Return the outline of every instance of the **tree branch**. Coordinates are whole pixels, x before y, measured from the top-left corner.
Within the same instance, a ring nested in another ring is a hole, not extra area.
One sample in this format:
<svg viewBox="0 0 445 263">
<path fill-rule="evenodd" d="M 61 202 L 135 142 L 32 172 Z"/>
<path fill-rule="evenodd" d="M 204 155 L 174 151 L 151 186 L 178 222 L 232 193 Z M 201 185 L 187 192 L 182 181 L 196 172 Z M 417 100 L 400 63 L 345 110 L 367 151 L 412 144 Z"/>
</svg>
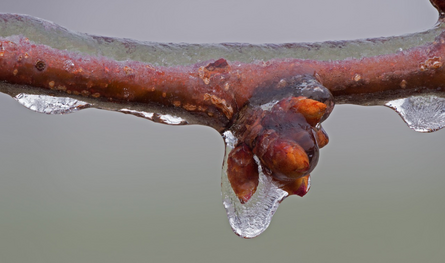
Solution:
<svg viewBox="0 0 445 263">
<path fill-rule="evenodd" d="M 274 44 L 256 45 L 231 43 L 207 45 L 144 43 L 126 39 L 118 39 L 75 33 L 49 22 L 27 16 L 4 14 L 0 15 L 0 81 L 0 91 L 16 97 L 23 105 L 43 97 L 31 97 L 27 94 L 75 98 L 83 100 L 66 102 L 76 109 L 90 106 L 127 113 L 169 124 L 203 124 L 214 128 L 222 134 L 227 145 L 223 171 L 224 202 L 233 228 L 242 237 L 253 237 L 263 232 L 280 202 L 289 195 L 305 196 L 310 186 L 310 173 L 317 164 L 319 151 L 330 140 L 320 124 L 329 116 L 335 103 L 344 103 L 366 105 L 383 105 L 394 100 L 420 94 L 443 96 L 445 49 L 444 1 L 430 1 L 440 12 L 439 24 L 429 31 L 406 36 L 350 41 L 328 42 L 313 44 Z M 245 220 L 252 220 L 252 211 L 260 213 L 260 219 L 244 224 Z M 257 202 L 256 197 L 265 199 Z"/>
<path fill-rule="evenodd" d="M 224 130 L 236 114 L 249 100 L 253 95 L 266 89 L 277 89 L 278 83 L 294 76 L 308 74 L 314 76 L 333 93 L 336 103 L 347 103 L 367 105 L 383 104 L 388 101 L 418 93 L 429 93 L 442 94 L 444 46 L 444 26 L 442 22 L 432 30 L 407 36 L 350 41 L 328 42 L 313 44 L 268 44 L 264 45 L 230 44 L 201 45 L 145 43 L 124 39 L 116 39 L 75 33 L 49 22 L 27 16 L 4 14 L 0 16 L 1 52 L 0 79 L 11 83 L 56 90 L 67 95 L 80 95 L 102 101 L 136 102 L 146 104 L 157 112 L 165 111 L 164 106 L 171 107 L 175 113 L 186 116 L 190 123 L 200 123 L 211 126 L 220 131 Z M 434 1 L 435 6 L 440 6 L 442 1 Z M 184 112 L 191 112 L 194 118 Z"/>
</svg>

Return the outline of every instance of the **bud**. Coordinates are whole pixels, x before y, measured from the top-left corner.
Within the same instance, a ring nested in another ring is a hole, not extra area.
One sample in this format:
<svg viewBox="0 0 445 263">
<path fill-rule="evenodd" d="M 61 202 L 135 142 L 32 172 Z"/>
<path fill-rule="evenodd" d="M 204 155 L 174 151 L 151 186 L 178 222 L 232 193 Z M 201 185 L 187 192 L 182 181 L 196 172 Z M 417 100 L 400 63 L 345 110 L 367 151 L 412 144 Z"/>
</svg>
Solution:
<svg viewBox="0 0 445 263">
<path fill-rule="evenodd" d="M 318 124 L 325 113 L 327 108 L 326 104 L 310 99 L 301 99 L 301 97 L 296 97 L 298 98 L 293 97 L 292 100 L 292 104 L 291 109 L 302 114 L 311 126 L 316 126 Z"/>
<path fill-rule="evenodd" d="M 329 138 L 327 134 L 323 128 L 320 128 L 316 133 L 316 137 L 319 149 L 327 145 L 329 141 Z"/>
<path fill-rule="evenodd" d="M 253 158 L 253 154 L 249 147 L 245 144 L 241 144 L 234 148 L 229 154 L 227 162 L 228 167 L 227 172 L 229 181 L 236 195 L 239 199 L 242 204 L 248 202 L 256 190 L 259 182 L 258 166 Z"/>
<path fill-rule="evenodd" d="M 285 182 L 283 186 L 282 187 L 283 190 L 288 192 L 290 196 L 291 195 L 297 195 L 302 197 L 306 194 L 307 194 L 310 188 L 310 175 L 308 174 L 305 176 L 301 177 L 289 182 Z"/>
<path fill-rule="evenodd" d="M 310 169 L 310 164 L 308 156 L 302 147 L 295 142 L 284 138 L 280 138 L 278 134 L 273 130 L 266 130 L 264 133 L 257 137 L 256 145 L 254 149 L 254 152 L 258 157 L 273 174 L 276 178 L 286 180 L 298 178 L 305 175 Z"/>
</svg>

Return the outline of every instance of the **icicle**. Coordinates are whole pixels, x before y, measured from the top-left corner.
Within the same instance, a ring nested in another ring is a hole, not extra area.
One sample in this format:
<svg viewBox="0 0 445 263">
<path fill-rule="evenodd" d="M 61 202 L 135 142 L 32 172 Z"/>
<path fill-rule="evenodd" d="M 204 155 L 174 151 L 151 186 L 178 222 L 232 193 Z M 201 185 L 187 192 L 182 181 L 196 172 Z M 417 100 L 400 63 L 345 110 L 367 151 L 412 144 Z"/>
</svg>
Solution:
<svg viewBox="0 0 445 263">
<path fill-rule="evenodd" d="M 66 114 L 74 112 L 91 106 L 89 103 L 66 97 L 57 97 L 46 95 L 37 95 L 21 93 L 13 98 L 28 109 L 41 113 L 50 114 Z"/>
<path fill-rule="evenodd" d="M 385 104 L 385 106 L 392 108 L 401 116 L 406 124 L 412 129 L 418 132 L 433 132 L 445 127 L 445 98 L 438 97 L 434 95 L 424 95 L 422 96 L 415 96 L 391 101 Z"/>
<path fill-rule="evenodd" d="M 259 184 L 254 195 L 250 199 L 247 203 L 242 204 L 234 192 L 228 179 L 227 174 L 227 159 L 230 152 L 238 142 L 230 131 L 224 132 L 224 137 L 226 144 L 226 150 L 223 167 L 222 176 L 222 193 L 223 203 L 226 209 L 229 222 L 234 232 L 238 235 L 244 238 L 252 238 L 257 236 L 266 230 L 281 201 L 285 199 L 289 194 L 285 191 L 280 189 L 276 182 L 262 172 L 262 167 L 257 157 L 254 159 L 258 165 L 259 179 Z"/>
</svg>

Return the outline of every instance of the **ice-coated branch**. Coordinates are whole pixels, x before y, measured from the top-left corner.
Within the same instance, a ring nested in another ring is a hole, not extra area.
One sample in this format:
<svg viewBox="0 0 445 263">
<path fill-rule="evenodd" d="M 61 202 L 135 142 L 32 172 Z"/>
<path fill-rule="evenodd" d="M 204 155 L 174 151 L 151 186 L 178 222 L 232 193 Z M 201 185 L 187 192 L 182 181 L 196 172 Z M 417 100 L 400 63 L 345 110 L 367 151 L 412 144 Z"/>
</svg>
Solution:
<svg viewBox="0 0 445 263">
<path fill-rule="evenodd" d="M 334 94 L 336 103 L 371 104 L 383 104 L 391 100 L 422 92 L 433 93 L 442 93 L 444 74 L 445 25 L 441 22 L 434 28 L 425 32 L 405 36 L 351 41 L 328 42 L 312 44 L 269 44 L 261 45 L 239 44 L 163 44 L 94 36 L 74 32 L 49 22 L 23 15 L 1 14 L 0 19 L 0 80 L 13 84 L 20 84 L 52 90 L 58 95 L 78 95 L 102 102 L 137 102 L 157 108 L 166 106 L 178 115 L 185 116 L 189 123 L 203 123 L 222 131 L 256 92 L 279 88 L 285 80 L 297 75 L 313 75 Z M 432 1 L 442 11 L 443 1 Z"/>
<path fill-rule="evenodd" d="M 426 133 L 445 127 L 445 88 L 445 41 L 445 0 L 430 0 L 440 13 L 440 19 L 436 27 L 428 31 L 404 36 L 350 41 L 256 45 L 232 43 L 214 44 L 164 44 L 95 36 L 74 32 L 47 21 L 23 15 L 0 14 L 0 91 L 12 96 L 23 105 L 36 111 L 48 113 L 66 113 L 88 107 L 114 110 L 169 124 L 200 124 L 212 127 L 221 133 L 227 145 L 222 176 L 223 201 L 231 225 L 236 234 L 246 238 L 256 237 L 266 229 L 280 202 L 289 195 L 305 195 L 310 187 L 310 174 L 318 162 L 319 150 L 330 140 L 320 124 L 328 117 L 336 103 L 368 105 L 386 105 L 396 110 L 412 129 Z"/>
</svg>

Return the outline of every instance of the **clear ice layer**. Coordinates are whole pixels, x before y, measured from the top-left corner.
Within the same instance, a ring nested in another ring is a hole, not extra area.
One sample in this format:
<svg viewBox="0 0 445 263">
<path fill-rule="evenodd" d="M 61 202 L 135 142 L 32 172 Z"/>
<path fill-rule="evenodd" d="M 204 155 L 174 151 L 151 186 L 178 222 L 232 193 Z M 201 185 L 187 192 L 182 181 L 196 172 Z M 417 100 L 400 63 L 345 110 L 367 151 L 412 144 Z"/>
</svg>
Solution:
<svg viewBox="0 0 445 263">
<path fill-rule="evenodd" d="M 412 129 L 419 132 L 431 132 L 439 130 L 445 126 L 445 98 L 434 96 L 436 95 L 424 95 L 422 96 L 414 96 L 402 99 L 391 101 L 385 104 L 385 106 L 392 108 L 400 115 L 408 126 Z"/>
<path fill-rule="evenodd" d="M 125 108 L 118 111 L 121 112 L 125 114 L 130 114 L 139 117 L 144 118 L 150 120 L 152 120 L 154 115 L 154 113 L 145 112 L 143 111 L 139 111 L 127 109 L 126 110 Z"/>
<path fill-rule="evenodd" d="M 40 113 L 51 114 L 66 114 L 74 112 L 91 106 L 89 103 L 66 97 L 55 97 L 47 95 L 37 95 L 21 93 L 13 98 L 17 101 L 22 105 L 29 109 Z"/>
<path fill-rule="evenodd" d="M 13 98 L 27 108 L 36 112 L 48 114 L 68 114 L 85 108 L 94 107 L 98 107 L 94 104 L 93 104 L 68 97 L 58 97 L 47 95 L 39 95 L 20 93 Z M 183 125 L 188 123 L 187 121 L 180 117 L 167 114 L 151 113 L 149 112 L 133 110 L 124 108 L 117 111 L 127 114 L 130 114 L 135 116 L 144 118 L 155 122 L 173 125 Z"/>
<path fill-rule="evenodd" d="M 318 60 L 339 60 L 353 57 L 358 58 L 382 55 L 404 50 L 427 43 L 431 43 L 443 30 L 442 24 L 428 31 L 405 36 L 386 38 L 380 38 L 351 41 L 330 41 L 322 43 L 306 43 L 266 44 L 258 45 L 237 43 L 201 44 L 165 43 L 145 42 L 125 39 L 95 36 L 74 32 L 48 21 L 24 15 L 8 14 L 2 14 L 0 21 L 0 37 L 7 37 L 18 35 L 26 36 L 29 40 L 38 44 L 43 44 L 54 48 L 109 57 L 119 61 L 131 60 L 144 62 L 159 66 L 167 66 L 186 65 L 221 58 L 231 61 L 250 63 L 256 61 L 266 61 L 281 58 L 294 58 Z"/>
<path fill-rule="evenodd" d="M 259 235 L 266 230 L 270 223 L 274 214 L 282 200 L 289 196 L 287 192 L 279 188 L 271 178 L 264 175 L 260 162 L 255 155 L 255 159 L 258 165 L 259 175 L 259 184 L 255 193 L 247 203 L 242 204 L 234 192 L 228 179 L 227 172 L 227 159 L 230 152 L 236 144 L 236 139 L 229 130 L 224 133 L 226 148 L 222 173 L 222 198 L 232 230 L 238 235 L 244 238 L 253 238 Z"/>
<path fill-rule="evenodd" d="M 183 125 L 187 124 L 187 121 L 180 117 L 170 115 L 166 114 L 151 113 L 149 112 L 139 111 L 127 109 L 124 108 L 117 111 L 127 114 L 130 114 L 135 116 L 140 117 L 156 122 L 173 125 Z"/>
</svg>

